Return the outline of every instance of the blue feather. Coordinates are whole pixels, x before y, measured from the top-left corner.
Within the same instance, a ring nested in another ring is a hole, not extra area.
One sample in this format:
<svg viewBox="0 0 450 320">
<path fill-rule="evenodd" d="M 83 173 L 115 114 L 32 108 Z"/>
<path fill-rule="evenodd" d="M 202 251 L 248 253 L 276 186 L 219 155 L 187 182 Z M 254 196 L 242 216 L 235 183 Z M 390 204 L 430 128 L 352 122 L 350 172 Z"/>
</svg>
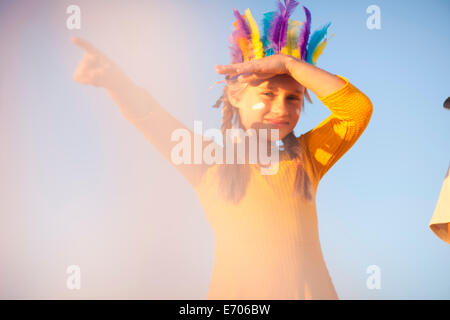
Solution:
<svg viewBox="0 0 450 320">
<path fill-rule="evenodd" d="M 264 48 L 266 48 L 268 47 L 270 43 L 269 36 L 270 36 L 269 31 L 270 31 L 273 20 L 275 17 L 276 12 L 274 11 L 272 12 L 270 12 L 264 13 L 263 24 L 263 28 L 264 32 L 263 36 L 262 41 Z"/>
<path fill-rule="evenodd" d="M 327 31 L 331 24 L 331 22 L 329 22 L 329 23 L 320 29 L 316 30 L 311 36 L 308 44 L 307 51 L 307 55 L 306 62 L 313 64 L 312 61 L 312 56 L 316 48 L 322 40 L 323 40 L 327 33 Z"/>
<path fill-rule="evenodd" d="M 273 22 L 276 17 L 277 12 L 273 11 L 274 12 L 270 12 L 264 13 L 263 24 L 263 30 L 264 32 L 262 40 L 263 47 L 265 52 L 265 56 L 269 56 L 275 54 L 274 49 L 270 48 L 271 42 L 269 38 L 270 36 L 270 32 Z"/>
</svg>

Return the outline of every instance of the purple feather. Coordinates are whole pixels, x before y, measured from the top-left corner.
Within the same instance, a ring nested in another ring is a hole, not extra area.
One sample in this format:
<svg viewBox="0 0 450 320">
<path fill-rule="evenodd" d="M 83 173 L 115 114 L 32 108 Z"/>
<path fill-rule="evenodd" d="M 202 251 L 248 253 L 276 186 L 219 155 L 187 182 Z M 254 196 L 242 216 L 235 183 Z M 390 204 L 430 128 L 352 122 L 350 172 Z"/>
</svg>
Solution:
<svg viewBox="0 0 450 320">
<path fill-rule="evenodd" d="M 311 14 L 309 10 L 305 7 L 303 6 L 306 18 L 299 40 L 299 51 L 301 56 L 301 60 L 305 60 L 306 56 L 307 46 L 310 34 L 311 18 Z"/>
<path fill-rule="evenodd" d="M 285 46 L 286 42 L 287 31 L 288 23 L 289 18 L 293 11 L 299 4 L 296 0 L 284 0 L 285 5 L 281 4 L 281 0 L 278 0 L 279 12 L 276 16 L 272 23 L 270 33 L 271 46 L 276 53 L 280 53 L 283 47 Z"/>
<path fill-rule="evenodd" d="M 236 17 L 238 22 L 238 26 L 237 30 L 239 31 L 239 34 L 248 39 L 250 39 L 251 33 L 250 27 L 249 27 L 247 23 L 237 9 L 234 9 L 234 14 Z"/>
<path fill-rule="evenodd" d="M 281 25 L 283 21 L 283 18 L 281 14 L 277 14 L 271 25 L 270 36 L 271 46 L 275 53 L 279 53 L 279 47 L 281 32 Z"/>
<path fill-rule="evenodd" d="M 285 8 L 281 1 L 279 0 L 278 1 L 279 12 L 280 14 L 284 12 Z"/>
<path fill-rule="evenodd" d="M 250 39 L 251 35 L 251 30 L 247 23 L 237 9 L 234 9 L 234 14 L 237 19 L 237 26 L 230 36 L 228 40 L 231 45 L 229 48 L 231 57 L 232 63 L 238 63 L 243 62 L 243 55 L 240 47 L 238 41 L 239 38 L 245 38 Z"/>
<path fill-rule="evenodd" d="M 292 13 L 299 4 L 297 1 L 293 0 L 287 0 L 286 2 L 285 0 L 286 9 L 285 14 L 288 18 L 290 17 Z"/>
<path fill-rule="evenodd" d="M 237 39 L 238 31 L 236 30 L 234 31 L 233 31 L 228 40 L 231 45 L 229 48 L 230 50 L 230 54 L 232 63 L 239 63 L 243 62 L 243 57 L 242 52 L 239 46 L 236 37 Z"/>
</svg>

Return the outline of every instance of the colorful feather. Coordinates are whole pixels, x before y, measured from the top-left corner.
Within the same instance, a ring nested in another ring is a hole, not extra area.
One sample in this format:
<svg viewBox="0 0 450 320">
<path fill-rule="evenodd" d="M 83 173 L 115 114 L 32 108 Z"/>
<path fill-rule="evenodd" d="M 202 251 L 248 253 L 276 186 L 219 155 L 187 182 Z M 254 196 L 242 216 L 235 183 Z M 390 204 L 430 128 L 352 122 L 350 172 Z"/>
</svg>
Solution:
<svg viewBox="0 0 450 320">
<path fill-rule="evenodd" d="M 303 6 L 304 13 L 306 18 L 304 23 L 289 18 L 299 3 L 294 0 L 283 0 L 285 4 L 278 0 L 278 11 L 274 11 L 265 13 L 262 21 L 263 33 L 262 38 L 258 26 L 248 8 L 242 16 L 237 9 L 233 9 L 236 20 L 233 24 L 235 28 L 228 40 L 232 46 L 229 47 L 232 63 L 236 63 L 248 61 L 261 58 L 280 53 L 289 55 L 315 65 L 319 56 L 321 55 L 328 42 L 333 36 L 326 38 L 327 32 L 331 22 L 311 34 L 311 14 L 309 10 Z"/>
<path fill-rule="evenodd" d="M 300 37 L 298 43 L 301 59 L 301 60 L 305 60 L 306 59 L 307 51 L 307 46 L 310 34 L 311 20 L 311 14 L 309 10 L 305 7 L 303 5 L 303 9 L 305 13 L 306 18 L 305 21 L 304 26 L 300 35 Z"/>
<path fill-rule="evenodd" d="M 312 64 L 312 56 L 316 48 L 322 40 L 326 35 L 328 29 L 331 24 L 331 22 L 329 22 L 329 23 L 320 29 L 316 30 L 311 36 L 311 38 L 309 41 L 307 49 L 307 55 L 306 62 Z"/>
<path fill-rule="evenodd" d="M 242 51 L 243 61 L 249 61 L 254 58 L 251 43 L 251 32 L 250 28 L 244 18 L 239 12 L 238 10 L 234 9 L 234 14 L 237 19 L 233 24 L 236 29 L 234 33 L 234 40 L 238 45 Z"/>
<path fill-rule="evenodd" d="M 269 56 L 275 54 L 273 50 L 270 46 L 270 39 L 269 39 L 271 27 L 276 16 L 276 12 L 274 11 L 272 12 L 268 12 L 264 14 L 263 23 L 263 28 L 264 34 L 262 40 L 263 46 L 266 54 L 264 55 Z"/>
<path fill-rule="evenodd" d="M 289 20 L 288 25 L 288 29 L 286 43 L 281 52 L 282 53 L 288 55 L 294 56 L 296 59 L 300 58 L 300 52 L 299 54 L 298 44 L 300 28 L 303 24 L 302 22 L 290 19 Z"/>
<path fill-rule="evenodd" d="M 260 39 L 260 34 L 258 26 L 251 13 L 249 9 L 247 9 L 244 14 L 246 18 L 248 24 L 250 28 L 251 34 L 251 40 L 254 58 L 255 59 L 259 59 L 263 57 L 264 57 L 263 45 Z"/>
<path fill-rule="evenodd" d="M 322 53 L 328 42 L 335 34 L 334 32 L 329 38 L 324 40 L 317 46 L 312 55 L 312 63 L 315 65 L 318 58 Z"/>
<path fill-rule="evenodd" d="M 250 41 L 248 39 L 244 38 L 238 38 L 238 42 L 239 46 L 241 49 L 243 57 L 243 61 L 249 61 L 253 59 L 253 53 Z"/>
<path fill-rule="evenodd" d="M 235 25 L 236 29 L 239 30 L 239 31 L 242 36 L 243 37 L 248 39 L 250 37 L 251 33 L 250 27 L 249 27 L 244 18 L 239 12 L 237 9 L 234 9 L 234 14 L 237 19 L 234 25 Z"/>
<path fill-rule="evenodd" d="M 279 11 L 272 23 L 270 27 L 269 36 L 271 46 L 276 53 L 280 53 L 286 42 L 286 36 L 289 18 L 293 11 L 298 5 L 298 2 L 294 0 L 284 0 L 285 4 L 284 7 L 280 0 L 278 0 L 279 7 Z"/>
<path fill-rule="evenodd" d="M 242 52 L 239 45 L 237 41 L 237 30 L 233 31 L 228 40 L 231 45 L 230 47 L 229 45 L 231 61 L 233 63 L 239 63 L 243 62 L 243 59 Z"/>
</svg>

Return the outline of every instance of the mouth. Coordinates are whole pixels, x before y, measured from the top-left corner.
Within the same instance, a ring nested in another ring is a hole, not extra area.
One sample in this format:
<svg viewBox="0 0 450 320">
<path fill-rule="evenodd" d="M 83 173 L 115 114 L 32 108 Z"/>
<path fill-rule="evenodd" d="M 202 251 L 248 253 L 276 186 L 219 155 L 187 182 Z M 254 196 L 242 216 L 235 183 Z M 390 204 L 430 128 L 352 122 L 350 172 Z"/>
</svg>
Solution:
<svg viewBox="0 0 450 320">
<path fill-rule="evenodd" d="M 289 121 L 280 119 L 266 119 L 265 118 L 264 123 L 270 124 L 276 127 L 282 127 L 287 126 L 289 125 Z"/>
</svg>

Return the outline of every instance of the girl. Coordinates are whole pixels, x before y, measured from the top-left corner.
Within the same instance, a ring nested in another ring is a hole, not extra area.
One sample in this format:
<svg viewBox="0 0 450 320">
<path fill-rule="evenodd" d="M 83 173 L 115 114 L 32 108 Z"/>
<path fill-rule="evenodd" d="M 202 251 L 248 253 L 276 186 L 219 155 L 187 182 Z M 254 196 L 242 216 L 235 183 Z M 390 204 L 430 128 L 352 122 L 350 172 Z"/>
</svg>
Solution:
<svg viewBox="0 0 450 320">
<path fill-rule="evenodd" d="M 312 49 L 323 47 L 327 40 L 321 41 L 329 25 L 309 37 L 310 13 L 303 6 L 306 16 L 305 24 L 288 18 L 297 2 L 286 0 L 278 12 L 266 13 L 264 35 L 261 42 L 256 24 L 248 11 L 243 16 L 236 11 L 235 30 L 230 38 L 233 64 L 216 66 L 217 73 L 226 75 L 226 85 L 220 98 L 213 107 L 218 107 L 223 103 L 221 131 L 226 135 L 226 130 L 234 127 L 278 129 L 279 138 L 283 143 L 276 174 L 260 174 L 262 162 L 238 164 L 181 164 L 175 166 L 193 187 L 215 234 L 215 261 L 207 299 L 338 299 L 323 258 L 319 240 L 315 197 L 318 185 L 323 176 L 355 143 L 368 125 L 372 112 L 371 100 L 344 77 L 327 72 L 314 65 L 318 55 Z M 174 145 L 170 135 L 175 129 L 189 130 L 192 142 L 196 135 L 162 108 L 149 93 L 132 82 L 111 60 L 85 40 L 73 37 L 73 42 L 85 50 L 85 55 L 74 74 L 74 81 L 105 88 L 127 120 L 137 127 L 167 160 L 171 162 L 171 151 Z M 309 99 L 307 90 L 311 90 L 332 113 L 315 128 L 297 138 L 293 132 L 303 108 L 305 95 Z M 223 147 L 212 141 L 203 142 L 203 150 L 209 147 L 224 148 L 228 140 L 224 139 Z M 258 133 L 257 138 L 268 145 L 274 141 L 264 140 Z M 285 30 L 277 34 L 275 30 Z"/>
</svg>

